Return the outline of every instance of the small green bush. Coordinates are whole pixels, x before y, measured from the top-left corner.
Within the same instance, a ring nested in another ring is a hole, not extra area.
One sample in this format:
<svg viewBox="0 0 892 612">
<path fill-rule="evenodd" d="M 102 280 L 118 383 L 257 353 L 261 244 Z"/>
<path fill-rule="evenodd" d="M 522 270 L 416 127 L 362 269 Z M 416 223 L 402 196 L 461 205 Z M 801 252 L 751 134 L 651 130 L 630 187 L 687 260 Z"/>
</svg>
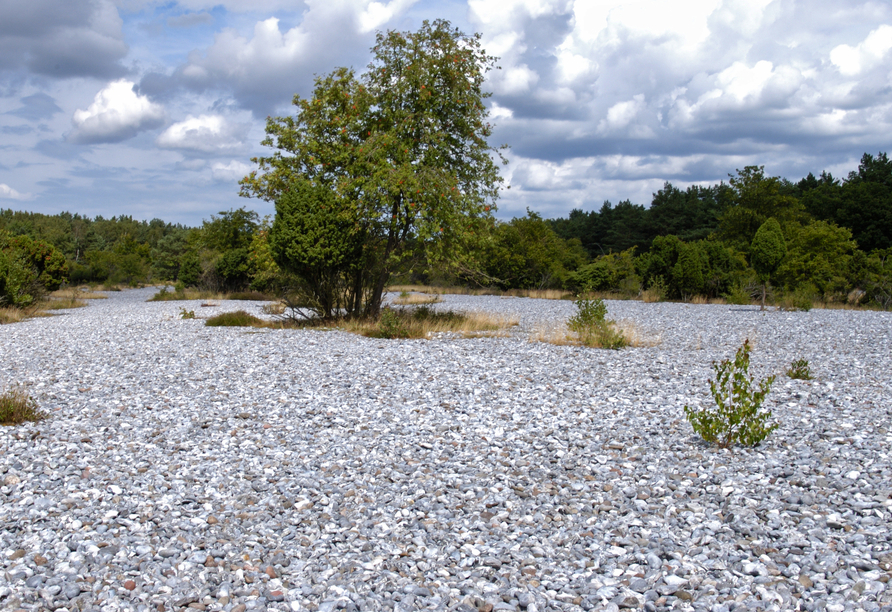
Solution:
<svg viewBox="0 0 892 612">
<path fill-rule="evenodd" d="M 710 389 L 717 406 L 713 409 L 694 410 L 685 405 L 684 411 L 695 432 L 710 444 L 714 444 L 726 449 L 736 443 L 746 446 L 756 446 L 779 426 L 775 423 L 769 423 L 772 413 L 768 410 L 759 410 L 776 376 L 771 376 L 759 382 L 754 390 L 754 378 L 749 374 L 750 356 L 750 346 L 747 339 L 736 353 L 734 360 L 723 360 L 720 364 L 712 363 L 717 377 L 710 381 Z"/>
<path fill-rule="evenodd" d="M 606 319 L 607 307 L 602 299 L 590 299 L 581 294 L 574 303 L 577 308 L 577 313 L 568 320 L 568 328 L 578 334 L 583 344 L 590 347 L 612 349 L 617 350 L 629 344 L 623 334 L 614 328 L 614 322 Z"/>
<path fill-rule="evenodd" d="M 792 362 L 790 367 L 786 372 L 787 376 L 792 379 L 811 380 L 812 377 L 808 360 L 803 359 L 799 359 Z"/>
<path fill-rule="evenodd" d="M 16 389 L 11 389 L 0 395 L 0 425 L 18 425 L 26 421 L 37 422 L 46 418 L 47 415 L 38 409 L 36 401 L 24 392 Z"/>
<path fill-rule="evenodd" d="M 188 310 L 182 306 L 180 309 L 180 319 L 194 319 L 196 318 L 194 310 Z"/>
<path fill-rule="evenodd" d="M 385 308 L 381 313 L 380 319 L 378 325 L 378 337 L 383 338 L 390 339 L 409 338 L 409 332 L 399 313 L 389 308 Z"/>
<path fill-rule="evenodd" d="M 250 314 L 243 310 L 238 311 L 222 313 L 206 320 L 206 326 L 241 327 L 246 327 L 259 326 L 263 324 L 262 320 Z"/>
</svg>

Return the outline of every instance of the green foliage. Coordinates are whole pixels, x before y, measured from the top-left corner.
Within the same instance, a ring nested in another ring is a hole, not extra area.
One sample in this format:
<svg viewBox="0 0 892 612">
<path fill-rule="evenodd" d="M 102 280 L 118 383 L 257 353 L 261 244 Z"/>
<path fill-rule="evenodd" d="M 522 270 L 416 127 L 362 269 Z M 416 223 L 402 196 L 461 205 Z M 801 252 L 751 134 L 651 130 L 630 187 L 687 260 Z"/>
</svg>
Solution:
<svg viewBox="0 0 892 612">
<path fill-rule="evenodd" d="M 696 243 L 692 244 L 683 244 L 680 249 L 678 258 L 672 270 L 672 277 L 682 297 L 686 301 L 704 292 L 704 269 L 709 265 L 705 255 Z"/>
<path fill-rule="evenodd" d="M 370 277 L 364 265 L 366 232 L 359 228 L 358 221 L 350 210 L 339 206 L 336 194 L 327 185 L 296 177 L 275 203 L 276 213 L 268 238 L 271 257 L 279 267 L 296 276 L 291 291 L 298 296 L 298 300 L 322 318 L 331 318 L 343 312 L 349 316 L 362 315 L 364 294 L 369 291 L 368 283 Z"/>
<path fill-rule="evenodd" d="M 259 326 L 263 324 L 262 320 L 250 314 L 243 310 L 238 311 L 222 313 L 206 320 L 206 326 L 217 327 L 252 327 Z"/>
<path fill-rule="evenodd" d="M 606 319 L 607 307 L 603 300 L 589 298 L 581 293 L 574 302 L 577 308 L 577 313 L 568 320 L 568 328 L 578 334 L 583 344 L 590 347 L 617 350 L 629 345 L 623 334 L 614 328 L 614 322 Z"/>
<path fill-rule="evenodd" d="M 750 263 L 757 274 L 762 285 L 761 305 L 764 310 L 768 285 L 771 275 L 777 270 L 787 253 L 786 245 L 780 225 L 777 220 L 772 217 L 767 219 L 757 230 L 750 248 Z"/>
<path fill-rule="evenodd" d="M 195 319 L 196 317 L 194 310 L 188 310 L 184 307 L 180 307 L 180 319 Z"/>
<path fill-rule="evenodd" d="M 786 257 L 776 271 L 775 277 L 788 291 L 805 288 L 821 297 L 847 293 L 853 271 L 851 267 L 853 257 L 857 250 L 850 230 L 825 221 L 814 221 L 804 225 L 791 228 Z M 863 270 L 854 270 L 854 276 L 863 276 Z M 866 259 L 861 264 L 866 265 Z"/>
<path fill-rule="evenodd" d="M 878 250 L 872 253 L 866 262 L 865 283 L 867 295 L 872 302 L 884 310 L 892 309 L 892 248 L 884 250 Z"/>
<path fill-rule="evenodd" d="M 64 258 L 54 247 L 41 241 L 36 241 L 24 235 L 11 237 L 4 231 L 0 230 L 0 306 L 23 308 L 31 305 L 37 301 L 48 291 L 57 290 L 67 277 L 68 268 Z"/>
<path fill-rule="evenodd" d="M 710 381 L 710 390 L 717 408 L 697 410 L 685 406 L 684 411 L 695 432 L 710 444 L 715 444 L 722 448 L 727 448 L 737 443 L 746 446 L 756 446 L 779 426 L 775 423 L 770 423 L 771 411 L 760 409 L 776 376 L 771 376 L 762 380 L 754 387 L 754 377 L 749 374 L 751 348 L 747 339 L 737 351 L 733 361 L 727 359 L 718 364 L 714 363 L 715 379 Z"/>
<path fill-rule="evenodd" d="M 792 379 L 811 380 L 812 378 L 809 362 L 804 359 L 793 360 L 790 367 L 786 372 L 787 376 Z"/>
<path fill-rule="evenodd" d="M 409 332 L 400 314 L 390 308 L 384 308 L 381 313 L 377 328 L 378 333 L 377 337 L 389 339 L 404 339 L 409 337 Z"/>
<path fill-rule="evenodd" d="M 580 268 L 570 276 L 571 283 L 578 287 L 586 287 L 593 291 L 616 292 L 624 291 L 637 294 L 640 287 L 640 280 L 636 273 L 635 266 L 634 247 L 620 253 L 612 253 L 598 257 L 595 261 Z"/>
<path fill-rule="evenodd" d="M 537 213 L 527 210 L 527 216 L 513 219 L 508 223 L 497 223 L 494 229 L 492 241 L 485 248 L 481 258 L 485 273 L 500 288 L 538 289 L 563 288 L 572 277 L 572 272 L 585 262 L 587 256 L 578 241 L 566 241 L 560 238 L 546 221 Z"/>
<path fill-rule="evenodd" d="M 47 418 L 47 415 L 38 408 L 36 401 L 23 391 L 16 389 L 10 389 L 0 395 L 0 425 L 8 426 L 21 424 L 27 421 L 32 422 L 37 422 Z"/>
<path fill-rule="evenodd" d="M 804 206 L 794 197 L 785 191 L 783 182 L 778 177 L 765 177 L 764 167 L 749 166 L 737 171 L 737 175 L 730 178 L 731 191 L 727 194 L 730 204 L 723 214 L 720 221 L 719 236 L 725 243 L 747 253 L 758 230 L 770 218 L 775 218 L 782 227 L 802 222 L 806 217 Z"/>
<path fill-rule="evenodd" d="M 295 96 L 296 116 L 269 118 L 263 144 L 277 149 L 271 157 L 254 158 L 260 169 L 241 180 L 242 195 L 278 202 L 301 181 L 330 192 L 336 212 L 333 219 L 325 209 L 320 224 L 347 239 L 346 245 L 327 244 L 339 263 L 328 262 L 327 288 L 315 296 L 322 311 L 332 311 L 337 300 L 326 295 L 349 292 L 343 301 L 352 315 L 378 315 L 385 285 L 393 270 L 422 255 L 430 265 L 448 265 L 459 268 L 472 259 L 492 223 L 491 211 L 502 180 L 487 140 L 491 133 L 483 86 L 485 74 L 496 61 L 480 48 L 480 36 L 467 36 L 442 20 L 424 23 L 419 31 L 378 33 L 369 70 L 359 78 L 344 67 L 317 79 L 311 99 Z M 349 277 L 336 283 L 331 277 L 333 270 Z M 347 274 L 344 267 L 361 267 L 362 274 Z M 362 246 L 358 256 L 352 244 L 355 240 Z M 311 257 L 297 254 L 297 264 Z"/>
</svg>

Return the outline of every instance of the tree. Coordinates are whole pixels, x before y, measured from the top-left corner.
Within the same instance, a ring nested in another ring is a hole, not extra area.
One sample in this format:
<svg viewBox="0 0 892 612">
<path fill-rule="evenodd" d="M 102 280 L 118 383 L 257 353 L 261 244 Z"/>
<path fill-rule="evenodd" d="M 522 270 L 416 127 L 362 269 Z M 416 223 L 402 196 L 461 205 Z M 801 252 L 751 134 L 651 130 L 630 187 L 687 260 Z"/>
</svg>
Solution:
<svg viewBox="0 0 892 612">
<path fill-rule="evenodd" d="M 750 250 L 750 264 L 756 272 L 762 285 L 761 308 L 764 311 L 767 288 L 771 275 L 775 272 L 783 260 L 786 253 L 786 246 L 780 225 L 777 220 L 771 217 L 758 228 L 752 242 Z"/>
<path fill-rule="evenodd" d="M 241 195 L 279 201 L 291 187 L 305 181 L 317 188 L 331 190 L 340 216 L 353 222 L 349 237 L 362 239 L 362 298 L 346 314 L 378 316 L 386 282 L 396 266 L 424 251 L 430 264 L 457 263 L 467 259 L 492 225 L 492 213 L 501 180 L 494 158 L 502 155 L 486 141 L 492 130 L 484 100 L 490 95 L 482 90 L 485 74 L 496 61 L 480 48 L 480 35 L 467 36 L 443 20 L 425 22 L 418 32 L 379 32 L 367 72 L 357 78 L 351 69 L 341 68 L 317 79 L 311 99 L 295 96 L 296 116 L 269 118 L 263 144 L 277 149 L 270 157 L 253 158 L 260 168 L 241 181 Z"/>
<path fill-rule="evenodd" d="M 729 195 L 731 205 L 726 209 L 721 218 L 719 232 L 720 238 L 741 251 L 747 251 L 758 229 L 771 217 L 775 218 L 782 227 L 803 222 L 807 217 L 802 204 L 794 197 L 788 194 L 783 181 L 776 177 L 765 177 L 764 167 L 749 166 L 737 171 L 737 176 L 730 175 L 730 182 L 732 190 Z"/>
</svg>

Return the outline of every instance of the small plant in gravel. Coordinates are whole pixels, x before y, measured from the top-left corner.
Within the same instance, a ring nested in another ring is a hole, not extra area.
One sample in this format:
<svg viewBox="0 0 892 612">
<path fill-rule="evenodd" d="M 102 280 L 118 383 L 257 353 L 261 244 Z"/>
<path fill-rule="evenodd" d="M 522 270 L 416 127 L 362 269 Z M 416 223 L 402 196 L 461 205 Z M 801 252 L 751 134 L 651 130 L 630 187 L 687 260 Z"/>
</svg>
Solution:
<svg viewBox="0 0 892 612">
<path fill-rule="evenodd" d="M 188 310 L 182 306 L 180 309 L 180 319 L 194 319 L 196 318 L 194 310 Z"/>
<path fill-rule="evenodd" d="M 17 425 L 27 421 L 36 422 L 46 418 L 46 414 L 39 410 L 35 400 L 21 390 L 15 389 L 11 389 L 0 395 L 0 425 Z"/>
<path fill-rule="evenodd" d="M 254 327 L 263 326 L 264 321 L 242 310 L 232 312 L 226 312 L 207 319 L 206 326 L 239 327 Z"/>
<path fill-rule="evenodd" d="M 567 325 L 570 330 L 577 333 L 582 343 L 587 346 L 596 348 L 617 349 L 623 348 L 628 344 L 622 332 L 616 330 L 614 321 L 606 319 L 607 307 L 602 299 L 593 299 L 581 293 L 574 303 L 577 308 L 577 313 L 570 318 Z"/>
<path fill-rule="evenodd" d="M 793 360 L 790 367 L 786 372 L 787 376 L 792 379 L 809 380 L 813 378 L 811 374 L 810 366 L 808 361 L 804 359 Z"/>
<path fill-rule="evenodd" d="M 771 410 L 761 410 L 761 406 L 775 379 L 773 375 L 760 381 L 754 387 L 754 377 L 749 374 L 750 358 L 750 345 L 748 339 L 737 351 L 733 361 L 727 359 L 713 366 L 716 376 L 710 383 L 710 390 L 717 408 L 697 410 L 685 406 L 684 411 L 695 432 L 708 443 L 727 448 L 736 443 L 746 446 L 756 446 L 777 428 L 778 424 L 769 422 L 772 415 Z"/>
</svg>

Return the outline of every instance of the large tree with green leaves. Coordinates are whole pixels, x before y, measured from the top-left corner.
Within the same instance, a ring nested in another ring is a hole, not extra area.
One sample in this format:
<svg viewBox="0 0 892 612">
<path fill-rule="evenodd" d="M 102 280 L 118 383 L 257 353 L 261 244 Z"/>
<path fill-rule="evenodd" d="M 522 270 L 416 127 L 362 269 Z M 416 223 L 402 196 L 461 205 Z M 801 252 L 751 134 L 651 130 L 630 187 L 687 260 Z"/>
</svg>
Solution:
<svg viewBox="0 0 892 612">
<path fill-rule="evenodd" d="M 295 116 L 269 118 L 263 144 L 276 149 L 271 156 L 254 158 L 260 169 L 241 180 L 241 195 L 279 202 L 297 183 L 306 195 L 323 188 L 332 192 L 338 227 L 351 227 L 349 240 L 360 236 L 363 246 L 350 267 L 353 278 L 345 281 L 348 286 L 358 280 L 364 285 L 347 304 L 346 312 L 352 316 L 378 315 L 386 282 L 395 268 L 424 251 L 429 264 L 467 263 L 492 222 L 492 213 L 502 179 L 498 170 L 499 150 L 487 143 L 491 132 L 483 87 L 485 74 L 496 61 L 481 48 L 479 35 L 467 36 L 445 21 L 425 22 L 418 32 L 379 32 L 369 69 L 358 78 L 351 69 L 341 68 L 317 79 L 311 98 L 294 97 Z M 324 197 L 311 196 L 318 205 L 305 206 L 307 216 L 319 214 L 333 222 Z M 285 226 L 281 222 L 272 229 L 270 239 Z M 277 263 L 290 267 L 283 258 Z"/>
<path fill-rule="evenodd" d="M 776 219 L 772 217 L 764 222 L 757 230 L 750 248 L 750 263 L 757 274 L 762 285 L 761 298 L 761 309 L 764 310 L 768 283 L 772 274 L 777 270 L 787 253 L 786 243 L 780 225 Z"/>
</svg>

